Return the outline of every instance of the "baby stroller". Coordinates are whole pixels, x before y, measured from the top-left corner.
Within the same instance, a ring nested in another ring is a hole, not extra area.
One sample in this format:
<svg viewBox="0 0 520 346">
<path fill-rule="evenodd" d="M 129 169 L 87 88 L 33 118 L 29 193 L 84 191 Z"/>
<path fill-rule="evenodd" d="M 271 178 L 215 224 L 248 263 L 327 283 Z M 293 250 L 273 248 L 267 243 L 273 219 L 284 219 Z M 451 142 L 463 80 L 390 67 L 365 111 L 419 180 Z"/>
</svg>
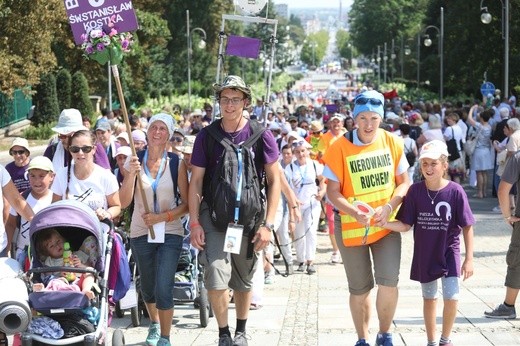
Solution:
<svg viewBox="0 0 520 346">
<path fill-rule="evenodd" d="M 210 317 L 214 316 L 209 302 L 207 289 L 204 287 L 203 274 L 204 268 L 198 263 L 198 250 L 190 245 L 189 231 L 187 231 L 183 241 L 183 245 L 180 258 L 178 263 L 173 291 L 174 301 L 182 304 L 193 303 L 195 308 L 199 309 L 201 327 L 207 327 Z"/>
<path fill-rule="evenodd" d="M 93 275 L 99 289 L 94 299 L 89 300 L 83 292 L 58 290 L 54 291 L 45 290 L 29 293 L 29 304 L 39 317 L 34 317 L 32 323 L 42 318 L 42 322 L 33 327 L 29 326 L 28 330 L 22 334 L 22 346 L 41 345 L 59 345 L 82 344 L 89 346 L 104 344 L 109 321 L 109 288 L 107 283 L 113 281 L 113 276 L 109 277 L 112 261 L 119 261 L 118 257 L 112 256 L 113 244 L 121 244 L 114 240 L 114 233 L 110 225 L 100 222 L 94 212 L 86 204 L 72 200 L 65 200 L 54 203 L 37 213 L 31 223 L 30 230 L 30 249 L 31 267 L 26 275 L 32 283 L 41 282 L 44 277 L 57 273 L 75 272 L 78 276 L 84 273 L 89 273 Z M 99 256 L 94 269 L 62 266 L 42 266 L 42 260 L 35 244 L 35 238 L 43 229 L 56 229 L 70 244 L 72 249 L 78 249 L 82 243 L 88 236 L 92 236 L 96 239 Z M 112 339 L 112 344 L 117 346 L 124 345 L 124 336 L 121 330 L 115 330 Z M 126 252 L 115 250 L 126 258 Z M 63 332 L 59 331 L 60 326 Z"/>
<path fill-rule="evenodd" d="M 199 252 L 190 245 L 189 231 L 186 231 L 181 254 L 177 268 L 175 278 L 175 283 L 173 289 L 173 294 L 175 303 L 180 304 L 194 304 L 194 308 L 199 309 L 201 326 L 206 327 L 209 322 L 209 318 L 214 316 L 209 301 L 208 294 L 203 282 L 203 267 L 199 264 L 197 256 Z M 139 293 L 140 285 L 140 276 L 131 254 L 131 250 L 128 248 L 128 253 L 129 262 L 135 265 L 132 267 L 133 279 L 137 292 L 137 303 L 131 309 L 132 324 L 136 327 L 140 325 L 140 321 L 142 316 L 148 317 L 145 305 Z M 124 310 L 116 307 L 116 315 L 123 318 Z"/>
</svg>

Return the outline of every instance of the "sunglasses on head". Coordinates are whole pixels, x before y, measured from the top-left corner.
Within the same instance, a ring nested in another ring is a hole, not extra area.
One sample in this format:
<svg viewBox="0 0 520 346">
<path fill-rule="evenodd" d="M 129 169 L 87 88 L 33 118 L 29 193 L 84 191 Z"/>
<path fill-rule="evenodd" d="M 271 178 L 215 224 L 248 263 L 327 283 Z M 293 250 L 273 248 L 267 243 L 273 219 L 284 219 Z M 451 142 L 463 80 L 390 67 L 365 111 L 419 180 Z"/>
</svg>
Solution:
<svg viewBox="0 0 520 346">
<path fill-rule="evenodd" d="M 11 155 L 22 155 L 26 153 L 26 151 L 24 150 L 11 150 Z"/>
<path fill-rule="evenodd" d="M 300 141 L 296 141 L 292 143 L 292 147 L 294 148 L 300 146 L 301 146 L 306 143 L 305 142 L 304 140 L 298 140 Z"/>
<path fill-rule="evenodd" d="M 76 146 L 69 146 L 69 151 L 72 153 L 79 153 L 80 150 L 84 153 L 86 154 L 91 152 L 92 151 L 94 147 L 92 146 L 80 146 L 82 147 Z"/>
<path fill-rule="evenodd" d="M 376 106 L 382 105 L 382 102 L 378 99 L 362 97 L 359 97 L 355 99 L 355 104 L 360 105 L 364 105 L 368 103 L 369 103 Z"/>
</svg>

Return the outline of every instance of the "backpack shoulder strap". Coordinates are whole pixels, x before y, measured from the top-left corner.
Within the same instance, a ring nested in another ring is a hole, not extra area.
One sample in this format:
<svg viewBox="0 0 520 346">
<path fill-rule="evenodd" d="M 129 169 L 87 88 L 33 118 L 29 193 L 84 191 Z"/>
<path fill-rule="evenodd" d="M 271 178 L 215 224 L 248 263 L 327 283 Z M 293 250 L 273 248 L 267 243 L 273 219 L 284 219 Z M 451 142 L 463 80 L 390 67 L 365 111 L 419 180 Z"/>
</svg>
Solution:
<svg viewBox="0 0 520 346">
<path fill-rule="evenodd" d="M 263 134 L 265 130 L 265 127 L 264 127 L 257 122 L 255 121 L 251 121 L 250 119 L 249 124 L 250 128 L 251 126 L 252 133 L 250 137 L 244 142 L 242 146 L 247 148 L 251 148 L 259 139 Z"/>
<path fill-rule="evenodd" d="M 171 152 L 168 152 L 169 162 L 169 166 L 172 179 L 173 183 L 173 190 L 176 201 L 178 198 L 179 193 L 178 192 L 177 179 L 174 178 L 178 176 L 179 156 Z"/>
<path fill-rule="evenodd" d="M 28 188 L 22 192 L 21 196 L 22 196 L 26 201 L 29 196 L 31 192 L 32 191 L 30 187 Z M 16 219 L 16 224 L 18 229 L 20 229 L 21 223 L 21 215 L 19 214 L 17 214 Z"/>
<path fill-rule="evenodd" d="M 222 145 L 227 149 L 230 147 L 232 148 L 234 147 L 234 143 L 229 140 L 228 138 L 223 135 L 222 131 L 218 130 L 221 125 L 221 119 L 218 119 L 209 125 L 205 127 L 209 136 L 213 138 L 214 140 Z M 213 145 L 213 143 L 211 143 L 211 148 L 209 149 L 212 149 Z M 209 150 L 208 153 L 212 153 L 212 150 Z"/>
<path fill-rule="evenodd" d="M 354 130 L 353 130 L 346 132 L 344 135 L 344 137 L 352 143 L 353 143 L 353 134 Z"/>
</svg>

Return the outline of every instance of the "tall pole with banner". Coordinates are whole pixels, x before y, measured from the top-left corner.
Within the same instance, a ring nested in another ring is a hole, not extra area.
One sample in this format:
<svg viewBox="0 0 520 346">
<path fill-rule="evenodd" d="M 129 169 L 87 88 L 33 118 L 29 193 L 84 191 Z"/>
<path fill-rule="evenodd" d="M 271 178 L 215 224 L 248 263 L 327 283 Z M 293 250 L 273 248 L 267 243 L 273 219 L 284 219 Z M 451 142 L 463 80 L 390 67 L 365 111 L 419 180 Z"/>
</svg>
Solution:
<svg viewBox="0 0 520 346">
<path fill-rule="evenodd" d="M 113 0 L 91 0 L 87 1 L 69 0 L 63 0 L 76 44 L 81 46 L 87 59 L 95 60 L 102 65 L 108 64 L 114 78 L 122 111 L 127 133 L 132 133 L 121 83 L 118 65 L 122 61 L 124 53 L 130 49 L 131 37 L 130 31 L 138 30 L 137 18 L 131 1 Z M 138 176 L 137 180 L 145 209 L 145 213 L 149 213 L 149 208 L 143 188 L 142 180 Z M 132 155 L 137 156 L 132 137 L 129 135 L 129 143 L 132 151 Z M 155 232 L 151 226 L 149 230 L 151 239 L 155 239 Z"/>
</svg>

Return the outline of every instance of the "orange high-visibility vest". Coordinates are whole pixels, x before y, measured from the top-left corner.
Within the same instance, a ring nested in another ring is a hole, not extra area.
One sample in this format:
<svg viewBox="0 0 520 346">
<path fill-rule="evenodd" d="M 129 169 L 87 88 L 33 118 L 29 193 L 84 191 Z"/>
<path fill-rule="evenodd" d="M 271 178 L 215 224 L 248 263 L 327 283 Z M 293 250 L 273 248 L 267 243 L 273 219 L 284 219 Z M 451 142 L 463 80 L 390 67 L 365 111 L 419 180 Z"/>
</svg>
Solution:
<svg viewBox="0 0 520 346">
<path fill-rule="evenodd" d="M 356 146 L 343 136 L 334 142 L 324 155 L 323 160 L 339 180 L 342 194 L 350 204 L 359 199 L 368 204 L 374 209 L 389 202 L 396 187 L 395 177 L 397 168 L 402 155 L 404 146 L 402 138 L 395 136 L 382 129 L 378 129 L 374 142 L 368 145 Z M 359 224 L 354 217 L 341 212 L 342 238 L 345 246 L 357 246 L 364 245 L 362 241 L 365 234 L 365 225 Z M 372 219 L 366 244 L 370 244 L 386 236 L 390 230 L 375 226 Z M 395 216 L 396 210 L 391 217 Z"/>
</svg>

